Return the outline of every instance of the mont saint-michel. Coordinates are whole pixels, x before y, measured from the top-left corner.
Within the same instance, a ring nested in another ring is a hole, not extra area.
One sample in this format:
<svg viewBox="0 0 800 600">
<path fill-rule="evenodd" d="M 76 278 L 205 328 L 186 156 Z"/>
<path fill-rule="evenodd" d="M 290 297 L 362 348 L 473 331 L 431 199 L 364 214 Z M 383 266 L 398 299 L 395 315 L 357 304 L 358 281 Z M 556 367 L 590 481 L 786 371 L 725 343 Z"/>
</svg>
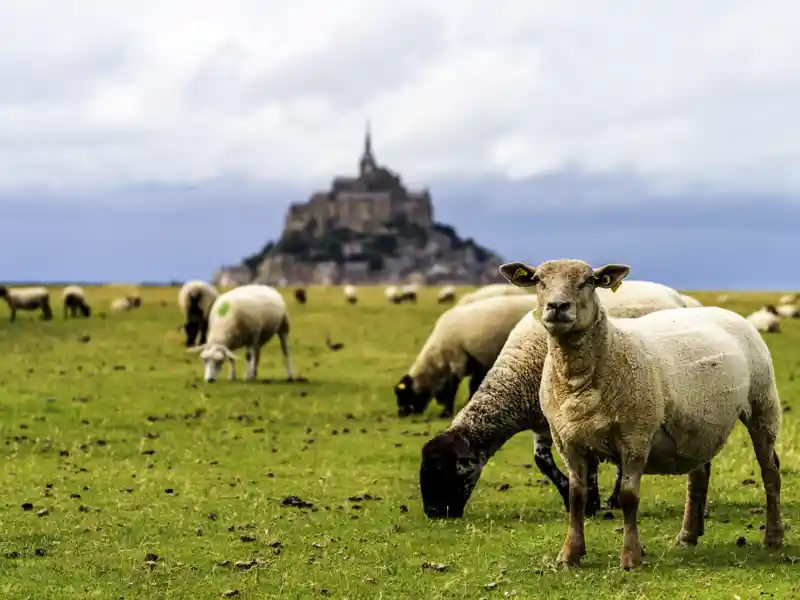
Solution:
<svg viewBox="0 0 800 600">
<path fill-rule="evenodd" d="M 453 228 L 435 221 L 430 189 L 411 190 L 404 185 L 399 174 L 378 163 L 372 145 L 371 133 L 367 126 L 356 176 L 335 176 L 328 190 L 314 192 L 306 203 L 290 204 L 283 231 L 278 241 L 268 243 L 258 252 L 244 259 L 240 265 L 221 268 L 214 276 L 214 282 L 223 285 L 236 285 L 253 282 L 275 285 L 304 284 L 375 283 L 413 281 L 428 283 L 446 282 L 480 284 L 499 280 L 498 267 L 503 259 L 471 239 L 462 239 Z"/>
</svg>

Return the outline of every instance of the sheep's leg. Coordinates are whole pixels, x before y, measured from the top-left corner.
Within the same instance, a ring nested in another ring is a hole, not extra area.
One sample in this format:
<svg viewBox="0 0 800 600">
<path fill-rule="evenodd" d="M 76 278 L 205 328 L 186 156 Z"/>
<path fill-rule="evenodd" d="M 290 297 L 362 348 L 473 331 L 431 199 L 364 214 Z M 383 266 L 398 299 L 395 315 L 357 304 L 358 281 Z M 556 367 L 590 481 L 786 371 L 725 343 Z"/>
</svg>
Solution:
<svg viewBox="0 0 800 600">
<path fill-rule="evenodd" d="M 683 524 L 676 541 L 680 545 L 697 545 L 698 538 L 704 534 L 704 513 L 707 496 L 710 474 L 710 461 L 689 473 L 688 477 Z"/>
<path fill-rule="evenodd" d="M 282 352 L 284 356 L 287 375 L 287 379 L 290 381 L 294 381 L 294 373 L 290 350 L 288 343 L 288 337 L 286 332 L 279 332 L 278 334 Z"/>
<path fill-rule="evenodd" d="M 252 381 L 256 379 L 258 366 L 260 359 L 260 348 L 247 349 L 246 356 L 248 364 L 245 379 L 247 381 Z"/>
<path fill-rule="evenodd" d="M 767 548 L 777 549 L 782 546 L 784 535 L 784 527 L 782 523 L 780 504 L 781 478 L 779 470 L 780 464 L 775 448 L 775 436 L 767 430 L 758 426 L 748 426 L 748 431 L 750 435 L 761 471 L 762 479 L 766 495 L 766 522 L 764 544 Z"/>
<path fill-rule="evenodd" d="M 587 516 L 594 516 L 600 507 L 599 480 L 599 459 L 597 455 L 593 453 L 588 456 L 588 474 L 587 501 L 585 511 Z"/>
<path fill-rule="evenodd" d="M 648 451 L 627 447 L 623 440 L 623 450 L 621 463 L 622 471 L 619 499 L 621 508 L 623 512 L 623 546 L 620 556 L 620 567 L 627 570 L 640 565 L 643 552 L 638 535 L 638 510 L 640 495 L 640 484 L 647 458 Z"/>
<path fill-rule="evenodd" d="M 481 365 L 475 365 L 473 372 L 470 379 L 469 386 L 469 399 L 473 396 L 480 386 L 489 371 Z"/>
<path fill-rule="evenodd" d="M 66 319 L 67 319 L 68 315 L 68 304 L 66 303 L 64 303 L 63 310 L 63 318 Z"/>
<path fill-rule="evenodd" d="M 445 384 L 443 388 L 435 395 L 436 401 L 444 407 L 438 418 L 452 418 L 454 411 L 454 407 L 457 394 L 461 381 L 457 376 L 452 376 Z"/>
<path fill-rule="evenodd" d="M 229 357 L 228 359 L 230 368 L 229 379 L 231 381 L 235 381 L 236 379 L 236 373 L 235 362 L 234 358 Z"/>
<path fill-rule="evenodd" d="M 208 325 L 208 321 L 204 320 L 200 326 L 200 345 L 206 344 L 207 340 Z"/>
<path fill-rule="evenodd" d="M 45 301 L 42 305 L 42 309 L 44 320 L 52 320 L 53 316 L 53 314 L 50 306 L 49 301 Z"/>
<path fill-rule="evenodd" d="M 16 318 L 16 312 L 17 312 L 16 308 L 13 308 L 13 306 L 10 310 L 10 322 L 14 322 Z"/>
<path fill-rule="evenodd" d="M 587 498 L 588 469 L 589 463 L 586 456 L 575 449 L 567 447 L 562 455 L 567 465 L 569 473 L 569 527 L 561 551 L 558 556 L 557 561 L 569 566 L 577 566 L 581 558 L 586 552 L 584 533 L 585 509 Z"/>
<path fill-rule="evenodd" d="M 607 501 L 607 507 L 616 509 L 620 507 L 619 500 L 620 488 L 622 476 L 622 471 L 621 466 L 617 465 L 617 472 L 615 484 L 612 493 L 609 497 Z"/>
<path fill-rule="evenodd" d="M 564 504 L 565 510 L 569 511 L 569 480 L 559 469 L 554 460 L 552 452 L 552 438 L 548 435 L 534 432 L 534 462 L 541 473 L 551 480 L 558 492 L 561 496 Z"/>
</svg>

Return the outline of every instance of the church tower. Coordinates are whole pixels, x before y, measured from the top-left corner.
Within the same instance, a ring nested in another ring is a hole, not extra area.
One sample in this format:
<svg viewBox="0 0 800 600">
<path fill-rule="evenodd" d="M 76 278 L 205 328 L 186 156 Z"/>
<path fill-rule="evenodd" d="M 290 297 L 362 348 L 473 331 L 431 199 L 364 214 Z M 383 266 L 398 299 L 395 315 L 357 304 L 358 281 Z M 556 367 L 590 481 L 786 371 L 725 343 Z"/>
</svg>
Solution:
<svg viewBox="0 0 800 600">
<path fill-rule="evenodd" d="M 366 175 L 373 173 L 377 169 L 377 165 L 372 148 L 371 131 L 369 121 L 367 121 L 364 140 L 364 147 L 359 166 L 359 171 L 362 178 Z"/>
</svg>

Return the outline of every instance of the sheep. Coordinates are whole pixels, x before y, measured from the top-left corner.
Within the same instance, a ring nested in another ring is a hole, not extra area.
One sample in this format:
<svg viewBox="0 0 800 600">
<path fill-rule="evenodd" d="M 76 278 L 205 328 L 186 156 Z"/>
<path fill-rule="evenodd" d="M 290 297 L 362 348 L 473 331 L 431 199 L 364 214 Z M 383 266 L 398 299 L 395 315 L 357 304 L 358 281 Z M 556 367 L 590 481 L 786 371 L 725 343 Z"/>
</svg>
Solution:
<svg viewBox="0 0 800 600">
<path fill-rule="evenodd" d="M 772 333 L 779 333 L 781 329 L 779 313 L 774 305 L 768 304 L 748 316 L 747 319 L 758 331 Z"/>
<path fill-rule="evenodd" d="M 288 380 L 295 380 L 288 340 L 290 325 L 285 302 L 281 294 L 274 287 L 258 284 L 246 284 L 224 293 L 217 298 L 210 310 L 208 338 L 205 344 L 188 349 L 188 351 L 198 353 L 205 364 L 204 380 L 210 383 L 215 381 L 226 358 L 230 365 L 230 380 L 236 380 L 234 351 L 245 346 L 248 364 L 245 381 L 253 381 L 256 377 L 262 347 L 276 334 L 279 338 Z"/>
<path fill-rule="evenodd" d="M 218 289 L 202 280 L 192 280 L 185 283 L 178 292 L 178 303 L 184 318 L 184 324 L 182 328 L 186 336 L 186 347 L 194 347 L 199 333 L 201 345 L 205 343 L 207 338 L 209 314 L 211 307 L 219 295 Z"/>
<path fill-rule="evenodd" d="M 491 284 L 484 286 L 473 292 L 466 294 L 458 301 L 457 305 L 465 305 L 491 297 L 502 295 L 515 295 L 526 294 L 525 290 L 519 288 L 505 283 Z"/>
<path fill-rule="evenodd" d="M 69 285 L 64 288 L 62 293 L 63 303 L 63 312 L 65 320 L 69 315 L 74 318 L 78 316 L 79 311 L 85 317 L 90 317 L 91 313 L 91 309 L 86 300 L 85 293 L 82 287 L 75 285 Z"/>
<path fill-rule="evenodd" d="M 356 304 L 358 300 L 357 293 L 357 289 L 354 285 L 348 284 L 343 287 L 343 293 L 347 302 L 350 304 Z"/>
<path fill-rule="evenodd" d="M 686 295 L 681 294 L 680 296 L 684 303 L 686 307 L 694 308 L 703 306 L 703 304 L 699 301 L 693 297 Z"/>
<path fill-rule="evenodd" d="M 797 303 L 797 294 L 789 293 L 781 296 L 779 300 L 779 304 L 784 305 L 789 305 Z"/>
<path fill-rule="evenodd" d="M 455 302 L 456 291 L 455 287 L 451 285 L 447 285 L 442 287 L 437 296 L 437 302 L 440 304 L 447 304 Z"/>
<path fill-rule="evenodd" d="M 402 302 L 400 290 L 394 285 L 390 285 L 385 289 L 384 294 L 388 301 L 394 304 L 398 304 Z"/>
<path fill-rule="evenodd" d="M 44 287 L 34 287 L 10 289 L 4 285 L 0 285 L 0 296 L 6 300 L 10 310 L 10 322 L 16 321 L 16 312 L 19 310 L 34 310 L 41 309 L 44 320 L 52 320 L 53 314 L 50 305 L 49 291 Z"/>
<path fill-rule="evenodd" d="M 726 293 L 725 293 L 718 295 L 717 301 L 719 304 L 723 304 L 727 303 L 730 299 L 730 295 Z"/>
<path fill-rule="evenodd" d="M 399 417 L 424 413 L 433 395 L 444 408 L 439 417 L 450 417 L 453 413 L 456 394 L 462 379 L 470 375 L 469 393 L 471 397 L 496 359 L 510 332 L 523 316 L 536 308 L 536 297 L 528 293 L 524 296 L 499 296 L 469 305 L 450 308 L 439 316 L 428 338 L 408 371 L 394 387 Z"/>
<path fill-rule="evenodd" d="M 425 512 L 430 518 L 462 516 L 465 506 L 485 464 L 509 439 L 521 431 L 531 429 L 534 436 L 534 462 L 542 473 L 552 481 L 562 498 L 565 508 L 569 509 L 568 480 L 553 461 L 550 428 L 539 406 L 539 388 L 547 350 L 547 332 L 530 312 L 520 320 L 509 335 L 498 357 L 471 399 L 459 412 L 446 431 L 434 437 L 423 446 L 420 473 L 420 484 Z M 598 289 L 598 296 L 609 314 L 621 317 L 634 318 L 660 310 L 683 307 L 684 303 L 675 290 L 657 283 L 644 281 L 628 281 L 616 294 L 604 289 Z M 593 515 L 600 506 L 597 477 L 598 465 L 594 459 L 590 469 L 588 514 Z M 607 504 L 617 508 L 620 472 L 618 468 L 617 482 Z M 470 464 L 469 468 L 457 467 L 461 459 Z"/>
<path fill-rule="evenodd" d="M 402 287 L 399 294 L 399 302 L 408 302 L 417 303 L 417 295 L 419 291 L 419 285 L 415 284 L 407 284 Z"/>
<path fill-rule="evenodd" d="M 299 304 L 304 305 L 307 301 L 307 290 L 303 287 L 294 289 L 294 294 L 295 298 Z"/>
<path fill-rule="evenodd" d="M 781 304 L 776 307 L 776 312 L 780 317 L 789 318 L 800 318 L 800 308 L 793 304 Z"/>
<path fill-rule="evenodd" d="M 634 319 L 609 318 L 594 289 L 616 289 L 630 272 L 630 266 L 613 264 L 596 269 L 579 260 L 553 260 L 535 267 L 518 262 L 501 265 L 501 272 L 511 282 L 521 287 L 535 287 L 541 308 L 541 322 L 548 333 L 548 348 L 540 388 L 541 408 L 550 425 L 553 440 L 569 471 L 570 526 L 557 562 L 577 566 L 586 551 L 584 536 L 584 510 L 587 498 L 588 454 L 595 453 L 622 466 L 622 477 L 619 498 L 624 517 L 623 542 L 619 566 L 625 570 L 641 565 L 642 549 L 636 527 L 642 474 L 689 474 L 683 523 L 676 540 L 679 545 L 695 545 L 704 532 L 704 514 L 712 460 L 724 447 L 737 421 L 743 422 L 748 431 L 759 465 L 766 497 L 765 547 L 774 549 L 782 547 L 784 532 L 780 508 L 781 475 L 775 446 L 781 427 L 782 413 L 770 350 L 755 327 L 739 314 L 717 306 L 660 311 Z"/>
<path fill-rule="evenodd" d="M 142 301 L 141 297 L 137 295 L 131 295 L 119 298 L 112 301 L 111 306 L 111 310 L 117 312 L 123 312 L 132 310 L 141 307 Z"/>
</svg>

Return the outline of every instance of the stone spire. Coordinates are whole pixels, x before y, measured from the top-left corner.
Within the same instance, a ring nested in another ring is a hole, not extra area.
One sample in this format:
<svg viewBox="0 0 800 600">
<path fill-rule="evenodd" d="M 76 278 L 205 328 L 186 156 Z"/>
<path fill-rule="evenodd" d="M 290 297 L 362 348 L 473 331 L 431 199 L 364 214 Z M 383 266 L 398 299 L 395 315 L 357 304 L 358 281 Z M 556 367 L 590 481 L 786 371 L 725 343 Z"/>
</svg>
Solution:
<svg viewBox="0 0 800 600">
<path fill-rule="evenodd" d="M 362 176 L 376 169 L 377 165 L 373 152 L 372 147 L 371 130 L 369 121 L 367 121 L 365 131 L 363 152 L 360 161 L 360 172 Z"/>
</svg>

